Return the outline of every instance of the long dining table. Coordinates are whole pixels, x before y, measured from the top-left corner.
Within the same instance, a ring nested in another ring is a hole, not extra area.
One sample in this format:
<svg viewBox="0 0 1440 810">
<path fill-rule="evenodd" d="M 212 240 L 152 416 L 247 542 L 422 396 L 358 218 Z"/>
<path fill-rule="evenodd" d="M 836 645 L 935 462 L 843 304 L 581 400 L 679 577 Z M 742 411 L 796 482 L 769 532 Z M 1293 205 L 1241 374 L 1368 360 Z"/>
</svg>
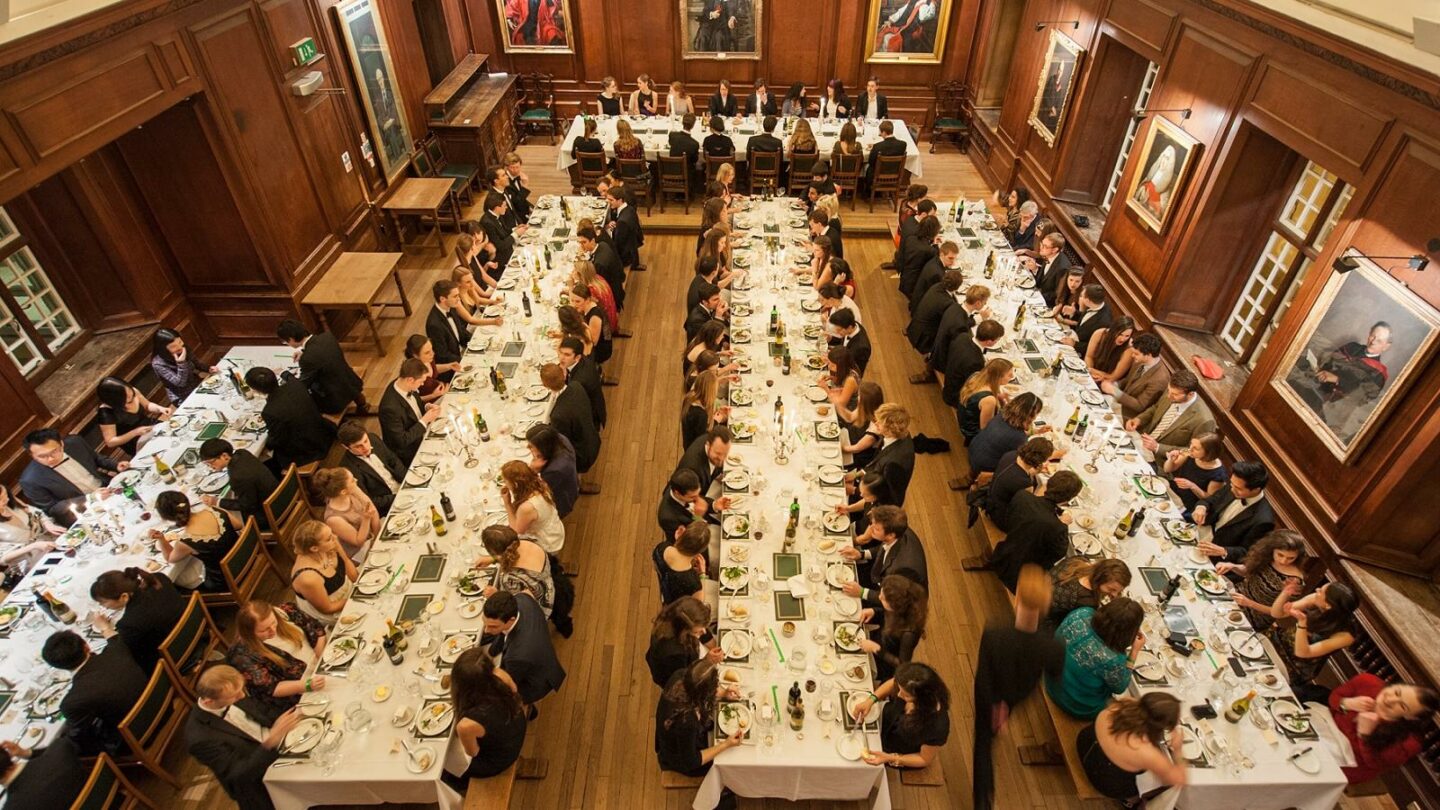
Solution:
<svg viewBox="0 0 1440 810">
<path fill-rule="evenodd" d="M 629 122 L 635 135 L 644 144 L 646 160 L 653 162 L 662 154 L 669 155 L 669 133 L 683 129 L 682 122 L 678 117 L 662 116 L 599 116 L 597 120 L 597 138 L 603 145 L 607 158 L 613 158 L 618 121 L 623 119 Z M 726 118 L 726 133 L 735 142 L 735 160 L 745 162 L 749 139 L 761 131 L 760 119 L 754 116 Z M 923 176 L 922 154 L 902 119 L 890 119 L 894 127 L 894 135 L 906 145 L 904 168 L 915 178 Z M 812 126 L 819 156 L 828 159 L 845 121 L 835 119 L 825 120 L 807 119 Z M 573 153 L 574 141 L 584 135 L 584 116 L 577 116 L 573 121 L 557 154 L 557 169 L 567 172 L 577 161 Z M 878 121 L 854 119 L 859 139 L 867 157 L 870 149 L 881 140 Z M 689 132 L 700 143 L 709 133 L 707 116 L 697 116 L 697 122 Z M 794 119 L 781 119 L 787 132 L 775 132 L 776 136 L 786 140 Z"/>
<path fill-rule="evenodd" d="M 1184 755 L 1189 766 L 1187 785 L 1166 789 L 1146 806 L 1198 810 L 1233 808 L 1318 810 L 1335 807 L 1347 783 L 1336 758 L 1343 745 L 1322 735 L 1328 717 L 1321 708 L 1302 706 L 1290 689 L 1285 671 L 1267 637 L 1252 628 L 1248 615 L 1233 602 L 1233 586 L 1195 546 L 1210 539 L 1210 529 L 1182 519 L 1180 500 L 1148 459 L 1138 434 L 1126 430 L 1117 405 L 1098 388 L 1080 355 L 1060 341 L 1072 333 L 1047 317 L 1048 311 L 1031 275 L 1008 245 L 980 201 L 970 201 L 957 221 L 953 203 L 940 204 L 937 213 L 946 224 L 941 237 L 959 243 L 968 284 L 984 284 L 992 290 L 991 313 L 1008 333 L 990 354 L 1013 361 L 1018 386 L 1043 398 L 1041 417 L 1065 454 L 1058 466 L 1078 473 L 1086 486 L 1071 505 L 1071 554 L 1126 560 L 1136 578 L 1129 594 L 1144 604 L 1146 645 L 1135 661 L 1129 695 L 1162 690 L 1174 695 L 1187 707 L 1183 714 Z M 1258 693 L 1248 715 L 1235 724 L 1223 719 L 1225 708 L 1252 688 Z M 1119 521 L 1143 507 L 1145 516 L 1135 531 L 1117 538 Z M 1208 701 L 1223 717 L 1199 720 L 1188 709 Z M 1082 435 L 1068 435 L 1071 416 L 1085 417 L 1088 427 Z M 1187 653 L 1178 652 L 1164 641 L 1171 633 L 1185 636 Z M 1163 787 L 1149 772 L 1138 779 L 1143 793 Z M 1162 601 L 1172 577 L 1178 577 L 1172 598 Z"/>
<path fill-rule="evenodd" d="M 876 810 L 888 810 L 891 798 L 882 767 L 865 764 L 860 754 L 879 748 L 877 706 L 859 727 L 848 714 L 849 702 L 872 691 L 873 663 L 861 650 L 860 602 L 838 590 L 857 573 L 838 553 L 854 539 L 849 517 L 832 513 L 844 499 L 840 422 L 819 381 L 825 367 L 826 340 L 821 325 L 820 302 L 803 267 L 810 260 L 803 205 L 786 197 L 764 201 L 753 198 L 738 205 L 733 264 L 744 272 L 732 290 L 730 335 L 740 378 L 723 395 L 735 441 L 714 495 L 732 499 L 721 515 L 719 557 L 712 563 L 719 583 L 718 642 L 726 657 L 720 666 L 722 686 L 732 687 L 740 696 L 717 701 L 715 738 L 743 730 L 743 744 L 717 755 L 694 800 L 696 810 L 715 807 L 726 788 L 743 797 L 777 797 L 789 800 L 853 800 L 871 797 Z M 793 726 L 789 694 L 798 687 L 804 720 Z M 782 345 L 771 326 L 772 312 L 786 335 Z M 791 536 L 791 504 L 799 509 Z M 791 366 L 781 365 L 788 346 Z"/>
</svg>

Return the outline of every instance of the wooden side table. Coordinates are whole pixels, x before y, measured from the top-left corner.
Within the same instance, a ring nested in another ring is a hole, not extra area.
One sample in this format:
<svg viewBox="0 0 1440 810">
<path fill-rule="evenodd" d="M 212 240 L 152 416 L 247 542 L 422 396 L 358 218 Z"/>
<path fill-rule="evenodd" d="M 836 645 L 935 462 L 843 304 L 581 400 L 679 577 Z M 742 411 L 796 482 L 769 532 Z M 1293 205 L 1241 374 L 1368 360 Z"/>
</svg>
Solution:
<svg viewBox="0 0 1440 810">
<path fill-rule="evenodd" d="M 432 238 L 437 252 L 444 256 L 440 210 L 447 202 L 451 202 L 451 218 L 459 231 L 459 206 L 452 199 L 453 178 L 405 178 L 381 206 L 388 214 L 394 226 L 397 237 L 403 250 L 414 247 L 423 249 L 428 246 Z M 403 219 L 408 216 L 416 218 L 416 232 L 420 237 L 407 243 L 403 237 Z M 427 215 L 432 219 L 433 227 L 430 233 L 424 233 L 424 219 Z"/>
<path fill-rule="evenodd" d="M 341 254 L 307 295 L 300 302 L 314 311 L 322 327 L 328 329 L 325 316 L 325 310 L 357 310 L 362 312 L 371 329 L 375 347 L 379 355 L 384 356 L 386 352 L 378 330 L 376 308 L 380 311 L 379 317 L 386 317 L 384 310 L 395 307 L 403 309 L 403 315 L 393 315 L 388 317 L 403 318 L 413 313 L 398 272 L 398 263 L 404 253 L 372 253 L 354 252 Z M 379 301 L 387 280 L 392 280 L 399 294 L 399 302 Z M 352 341 L 344 345 L 348 348 L 363 345 Z"/>
</svg>

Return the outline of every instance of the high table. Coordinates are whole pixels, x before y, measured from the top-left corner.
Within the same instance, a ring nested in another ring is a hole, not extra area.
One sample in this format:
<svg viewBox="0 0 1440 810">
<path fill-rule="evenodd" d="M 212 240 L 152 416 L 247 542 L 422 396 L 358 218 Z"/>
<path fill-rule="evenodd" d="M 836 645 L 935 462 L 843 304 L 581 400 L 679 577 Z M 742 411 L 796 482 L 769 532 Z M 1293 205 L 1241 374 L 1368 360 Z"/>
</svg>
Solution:
<svg viewBox="0 0 1440 810">
<path fill-rule="evenodd" d="M 293 353 L 284 347 L 233 348 L 220 362 L 221 373 L 206 381 L 180 405 L 167 423 L 160 425 L 132 462 L 133 470 L 117 475 L 112 487 L 131 480 L 138 496 L 134 502 L 117 493 L 104 498 L 94 496 L 73 527 L 57 540 L 58 549 L 41 560 L 5 600 L 0 611 L 17 614 L 0 631 L 0 658 L 10 694 L 0 712 L 0 739 L 14 740 L 27 749 L 46 745 L 63 722 L 57 706 L 68 688 L 69 674 L 52 669 L 41 660 L 40 651 L 46 637 L 66 627 L 45 617 L 34 605 L 37 593 L 48 590 L 68 604 L 80 618 L 71 628 L 83 633 L 93 649 L 103 649 L 104 640 L 88 619 L 94 611 L 106 612 L 89 597 L 90 586 L 101 573 L 132 566 L 154 571 L 167 571 L 167 562 L 147 536 L 149 529 L 164 528 L 156 517 L 149 517 L 156 494 L 177 488 L 196 500 L 200 494 L 221 494 L 227 486 L 226 473 L 211 473 L 195 456 L 200 430 L 217 431 L 235 446 L 262 454 L 267 439 L 259 414 L 265 400 L 240 396 L 226 375 L 233 369 L 242 374 L 252 366 L 268 366 L 281 373 L 293 366 Z M 157 455 L 178 471 L 177 484 L 163 484 L 152 468 Z"/>
<path fill-rule="evenodd" d="M 669 155 L 668 133 L 682 129 L 680 117 L 662 117 L 624 116 L 645 147 L 646 160 L 655 161 L 660 154 Z M 761 132 L 760 119 L 752 116 L 727 119 L 726 132 L 735 143 L 737 161 L 745 161 L 750 137 Z M 828 160 L 844 122 L 834 119 L 822 122 L 807 118 L 813 128 L 819 157 Z M 902 119 L 891 119 L 895 136 L 906 144 L 905 168 L 917 179 L 923 175 L 921 153 Z M 573 154 L 574 141 L 584 135 L 584 116 L 577 116 L 568 130 L 557 156 L 557 170 L 566 171 L 577 162 Z M 603 145 L 608 158 L 613 158 L 619 116 L 597 117 L 597 137 Z M 866 154 L 880 139 L 878 123 L 855 119 L 855 125 Z M 708 116 L 697 116 L 697 123 L 689 132 L 699 143 L 708 133 Z M 776 136 L 786 140 L 787 133 L 777 131 Z"/>
<path fill-rule="evenodd" d="M 994 318 L 1006 326 L 1007 334 L 994 353 L 1015 363 L 1017 382 L 1044 400 L 1043 420 L 1056 429 L 1052 435 L 1068 451 L 1060 465 L 1081 475 L 1086 487 L 1070 509 L 1075 518 L 1071 528 L 1072 553 L 1123 558 L 1137 576 L 1130 593 L 1145 605 L 1147 649 L 1136 662 L 1141 673 L 1132 680 L 1131 695 L 1155 690 L 1173 693 L 1187 708 L 1210 699 L 1222 710 L 1252 687 L 1260 693 L 1248 716 L 1235 725 L 1218 718 L 1201 724 L 1187 710 L 1182 717 L 1193 740 L 1186 749 L 1203 759 L 1191 762 L 1186 787 L 1169 789 L 1148 806 L 1196 808 L 1331 808 L 1338 802 L 1347 781 L 1325 743 L 1291 739 L 1277 731 L 1269 706 L 1295 700 L 1275 653 L 1263 636 L 1253 636 L 1248 619 L 1230 600 L 1228 586 L 1193 544 L 1209 538 L 1209 529 L 1180 520 L 1180 499 L 1154 479 L 1155 471 L 1142 455 L 1138 436 L 1125 431 L 1118 407 L 1101 393 L 1074 350 L 1058 342 L 1069 333 L 1044 317 L 1046 308 L 1029 272 L 1022 268 L 979 203 L 973 202 L 961 224 L 954 221 L 952 204 L 939 205 L 939 215 L 948 223 L 943 236 L 960 244 L 969 283 L 989 285 Z M 1186 658 L 1163 643 L 1172 628 L 1204 641 L 1207 649 Z M 1136 535 L 1118 540 L 1112 535 L 1123 515 L 1143 505 L 1147 515 Z M 1157 594 L 1172 574 L 1182 574 L 1181 587 L 1162 617 Z M 1075 413 L 1089 416 L 1089 431 L 1079 439 L 1063 437 L 1063 428 Z M 1306 773 L 1288 759 L 1292 753 L 1313 745 L 1313 773 Z M 1142 792 L 1159 786 L 1150 774 L 1139 777 Z M 990 252 L 997 256 L 992 278 L 982 276 Z M 1047 374 L 1059 351 L 1063 368 L 1057 378 Z M 1027 309 L 1019 335 L 1012 329 L 1021 306 Z M 1240 661 L 1244 675 L 1234 674 L 1229 665 L 1231 655 Z M 1256 656 L 1252 659 L 1231 651 L 1232 644 Z M 1274 686 L 1260 685 L 1271 673 L 1278 678 Z M 1201 580 L 1211 583 L 1212 595 L 1196 584 Z"/>
<path fill-rule="evenodd" d="M 742 203 L 737 218 L 736 266 L 749 269 L 732 294 L 731 336 L 742 379 L 725 393 L 736 438 L 719 490 L 736 501 L 723 513 L 719 557 L 713 564 L 720 582 L 719 643 L 728 656 L 720 667 L 723 685 L 734 682 L 742 696 L 738 708 L 718 707 L 717 724 L 737 710 L 753 718 L 745 744 L 718 754 L 693 803 L 697 810 L 714 807 L 725 787 L 742 796 L 832 800 L 866 799 L 874 792 L 876 810 L 890 808 L 889 787 L 882 768 L 857 759 L 862 747 L 879 750 L 878 725 L 868 733 L 846 731 L 844 716 L 851 692 L 862 696 L 872 690 L 872 662 L 838 626 L 858 634 L 860 603 L 831 586 L 855 574 L 837 552 L 852 540 L 849 518 L 825 514 L 844 501 L 837 416 L 817 383 L 824 366 L 825 343 L 815 291 L 792 272 L 800 261 L 809 262 L 803 207 L 796 201 L 782 199 Z M 794 369 L 785 374 L 767 336 L 772 308 L 786 327 Z M 787 692 L 800 683 L 806 719 L 798 732 L 788 724 Z M 798 501 L 801 516 L 790 550 L 785 537 L 791 502 Z"/>
<path fill-rule="evenodd" d="M 554 308 L 565 293 L 575 257 L 572 224 L 565 221 L 556 197 L 539 199 L 527 232 L 499 283 L 507 299 L 486 312 L 504 317 L 502 325 L 477 328 L 462 360 L 463 367 L 406 476 L 382 531 L 361 567 L 360 579 L 327 644 L 338 662 L 348 657 L 336 640 L 351 638 L 358 651 L 345 663 L 319 668 L 329 684 L 309 698 L 311 709 L 329 728 L 322 744 L 306 754 L 284 757 L 266 773 L 266 786 L 278 810 L 300 810 L 315 804 L 437 803 L 446 810 L 457 810 L 462 798 L 440 780 L 441 767 L 460 774 L 469 764 L 449 721 L 427 738 L 405 717 L 450 700 L 444 677 L 456 655 L 478 642 L 482 627 L 480 590 L 460 578 L 484 552 L 478 536 L 485 526 L 507 522 L 496 481 L 499 468 L 506 460 L 530 458 L 523 436 L 531 424 L 546 420 L 552 397 L 539 384 L 538 367 L 554 360 L 559 321 Z M 380 649 L 387 622 L 413 622 L 402 664 L 393 665 Z M 458 514 L 442 537 L 433 532 L 430 510 L 439 509 L 441 494 L 450 496 Z M 603 200 L 575 197 L 566 199 L 573 217 L 600 216 Z M 402 745 L 425 747 L 436 762 L 416 773 Z M 507 396 L 503 398 L 488 383 L 492 367 L 505 373 Z M 483 441 L 475 427 L 476 411 L 486 420 L 490 438 Z M 523 315 L 522 294 L 531 296 L 532 318 Z M 550 244 L 550 268 L 542 259 L 545 243 Z"/>
</svg>

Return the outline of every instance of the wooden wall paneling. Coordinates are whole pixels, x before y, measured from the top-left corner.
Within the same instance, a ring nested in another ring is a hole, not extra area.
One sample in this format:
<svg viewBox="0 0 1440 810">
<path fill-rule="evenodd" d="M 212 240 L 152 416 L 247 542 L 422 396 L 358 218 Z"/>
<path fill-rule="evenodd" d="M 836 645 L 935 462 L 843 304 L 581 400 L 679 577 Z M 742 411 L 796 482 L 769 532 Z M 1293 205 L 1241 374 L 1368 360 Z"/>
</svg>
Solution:
<svg viewBox="0 0 1440 810">
<path fill-rule="evenodd" d="M 1077 86 L 1061 135 L 1061 152 L 1057 163 L 1054 195 L 1072 202 L 1095 204 L 1102 202 L 1118 153 L 1135 106 L 1137 93 L 1146 74 L 1148 59 L 1103 33 L 1096 38 L 1096 49 L 1085 57 L 1091 64 L 1081 67 L 1086 77 L 1085 83 Z M 1083 132 L 1085 137 L 1064 137 L 1070 132 Z"/>
<path fill-rule="evenodd" d="M 8 356 L 0 356 L 0 399 L 6 403 L 5 407 L 0 409 L 0 466 L 5 471 L 7 482 L 18 472 L 22 459 L 28 460 L 28 455 L 21 445 L 24 435 L 30 431 L 45 426 L 51 418 L 47 408 L 35 393 L 31 384 L 18 370 Z"/>
<path fill-rule="evenodd" d="M 348 55 L 345 49 L 337 14 L 332 10 L 339 0 L 306 0 L 314 19 L 317 45 L 326 56 L 324 60 L 328 88 L 346 90 L 343 103 L 337 102 L 336 110 L 339 115 L 355 170 L 356 180 L 361 188 L 362 203 L 366 205 L 383 194 L 385 189 L 385 180 L 377 165 L 372 166 L 363 159 L 361 150 L 362 136 L 369 132 L 361 100 L 353 91 L 355 87 Z"/>
<path fill-rule="evenodd" d="M 51 87 L 21 103 L 7 106 L 7 112 L 13 119 L 28 149 L 36 160 L 51 156 L 63 148 L 84 139 L 86 135 L 110 121 L 122 118 L 163 98 L 168 88 L 168 73 L 160 57 L 151 48 L 140 48 L 107 65 L 75 77 L 67 84 Z"/>
<path fill-rule="evenodd" d="M 973 27 L 971 59 L 967 72 L 967 79 L 972 89 L 972 99 L 976 107 L 999 107 L 1003 103 L 1011 62 L 1019 33 L 1026 0 L 983 0 L 976 9 L 972 23 Z"/>
<path fill-rule="evenodd" d="M 418 24 L 411 0 L 375 0 L 375 6 L 380 12 L 396 75 L 395 79 L 400 91 L 411 136 L 417 138 L 426 131 L 427 120 L 424 114 L 422 101 L 432 88 Z"/>
<path fill-rule="evenodd" d="M 1175 11 L 1160 6 L 1150 0 L 1112 0 L 1106 12 L 1102 29 L 1148 60 L 1159 63 L 1177 19 Z"/>
<path fill-rule="evenodd" d="M 458 63 L 465 55 L 476 51 L 470 39 L 470 12 L 464 0 L 440 0 L 444 16 L 449 41 L 454 62 Z"/>
<path fill-rule="evenodd" d="M 1331 87 L 1320 86 L 1308 77 L 1281 64 L 1269 62 L 1263 66 L 1246 110 L 1246 116 L 1293 145 L 1296 150 L 1353 184 L 1361 177 L 1393 120 L 1393 115 L 1380 111 Z"/>
</svg>

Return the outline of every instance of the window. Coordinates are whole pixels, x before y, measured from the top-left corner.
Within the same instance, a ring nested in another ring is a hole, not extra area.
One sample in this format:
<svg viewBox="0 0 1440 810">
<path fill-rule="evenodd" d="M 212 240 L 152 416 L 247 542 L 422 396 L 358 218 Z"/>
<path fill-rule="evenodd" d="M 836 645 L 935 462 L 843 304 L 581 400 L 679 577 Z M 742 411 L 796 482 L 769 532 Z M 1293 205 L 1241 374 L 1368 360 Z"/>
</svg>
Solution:
<svg viewBox="0 0 1440 810">
<path fill-rule="evenodd" d="M 0 207 L 0 304 L 0 341 L 6 353 L 23 373 L 31 373 L 81 332 L 78 323 L 7 213 Z"/>
<path fill-rule="evenodd" d="M 1114 198 L 1117 193 L 1119 184 L 1134 143 L 1142 120 L 1131 117 L 1102 202 L 1100 207 L 1108 213 Z M 1158 69 L 1156 63 L 1150 62 L 1132 108 L 1144 108 L 1147 104 L 1154 87 Z"/>
<path fill-rule="evenodd" d="M 1269 237 L 1243 290 L 1221 332 L 1223 342 L 1239 355 L 1241 362 L 1252 368 L 1335 226 L 1353 191 L 1335 176 L 1314 162 L 1306 162 L 1273 226 Z"/>
</svg>

